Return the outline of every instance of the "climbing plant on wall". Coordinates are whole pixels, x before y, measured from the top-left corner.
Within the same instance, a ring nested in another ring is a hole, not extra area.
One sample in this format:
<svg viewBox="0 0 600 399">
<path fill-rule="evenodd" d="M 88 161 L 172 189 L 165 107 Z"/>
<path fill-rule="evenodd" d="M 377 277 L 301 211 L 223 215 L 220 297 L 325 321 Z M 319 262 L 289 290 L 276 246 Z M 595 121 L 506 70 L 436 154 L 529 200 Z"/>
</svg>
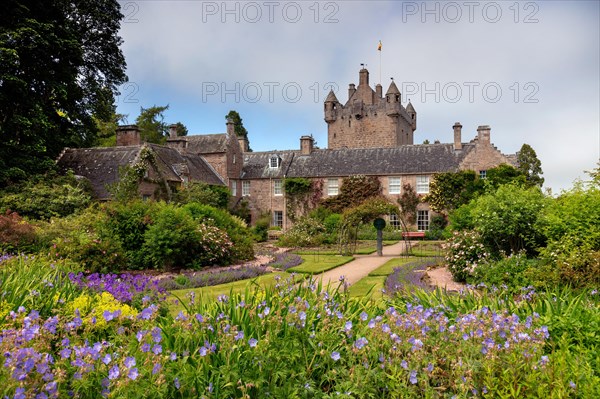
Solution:
<svg viewBox="0 0 600 399">
<path fill-rule="evenodd" d="M 378 178 L 373 176 L 357 175 L 344 178 L 338 195 L 327 199 L 322 202 L 323 206 L 335 213 L 341 213 L 346 209 L 360 205 L 361 203 L 370 198 L 379 196 L 382 192 L 382 187 Z"/>
<path fill-rule="evenodd" d="M 297 177 L 299 178 L 286 178 L 283 182 L 283 187 L 286 199 L 286 209 L 288 218 L 292 221 L 295 221 L 297 217 L 304 214 L 309 210 L 315 207 L 320 199 L 322 194 L 322 182 L 319 180 L 312 180 L 305 178 Z"/>
</svg>

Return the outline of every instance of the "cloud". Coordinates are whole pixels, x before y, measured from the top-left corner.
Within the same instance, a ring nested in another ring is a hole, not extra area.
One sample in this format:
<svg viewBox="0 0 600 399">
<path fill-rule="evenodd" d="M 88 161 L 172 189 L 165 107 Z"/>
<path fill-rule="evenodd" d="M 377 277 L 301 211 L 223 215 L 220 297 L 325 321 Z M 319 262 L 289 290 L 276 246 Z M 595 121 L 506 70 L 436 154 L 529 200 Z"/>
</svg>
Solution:
<svg viewBox="0 0 600 399">
<path fill-rule="evenodd" d="M 472 10 L 462 2 L 398 2 L 394 1 L 270 2 L 142 1 L 127 3 L 130 20 L 139 22 L 122 24 L 123 49 L 128 63 L 128 75 L 137 88 L 133 103 L 120 100 L 117 109 L 135 119 L 140 106 L 169 103 L 168 119 L 185 123 L 193 133 L 224 131 L 224 116 L 231 108 L 239 111 L 250 134 L 251 146 L 256 150 L 298 148 L 300 135 L 313 133 L 322 147 L 326 144 L 326 125 L 323 119 L 323 102 L 331 83 L 337 85 L 339 101 L 346 102 L 348 83 L 358 83 L 358 71 L 362 62 L 369 66 L 371 86 L 380 81 L 386 90 L 392 76 L 403 92 L 405 101 L 410 98 L 418 113 L 415 143 L 425 139 L 451 141 L 453 122 L 462 121 L 466 138 L 474 136 L 478 124 L 492 125 L 492 140 L 504 153 L 515 153 L 525 141 L 534 147 L 542 161 L 547 185 L 557 190 L 569 187 L 573 179 L 582 176 L 582 170 L 593 168 L 599 157 L 599 101 L 600 84 L 598 2 L 472 2 Z M 383 41 L 383 52 L 376 51 L 378 40 Z"/>
</svg>

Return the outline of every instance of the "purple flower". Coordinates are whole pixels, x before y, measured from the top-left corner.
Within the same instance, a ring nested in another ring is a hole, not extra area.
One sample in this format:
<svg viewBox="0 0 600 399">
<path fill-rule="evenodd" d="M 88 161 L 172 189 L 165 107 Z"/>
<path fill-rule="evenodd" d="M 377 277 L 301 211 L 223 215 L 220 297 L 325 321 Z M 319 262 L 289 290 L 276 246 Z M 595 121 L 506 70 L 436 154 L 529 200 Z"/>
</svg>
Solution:
<svg viewBox="0 0 600 399">
<path fill-rule="evenodd" d="M 162 367 L 160 363 L 155 363 L 152 370 L 152 375 L 155 375 L 160 372 L 160 371 Z"/>
<path fill-rule="evenodd" d="M 108 378 L 111 380 L 118 378 L 119 374 L 120 374 L 118 365 L 115 364 L 109 371 Z"/>
<path fill-rule="evenodd" d="M 204 346 L 202 346 L 199 350 L 199 355 L 203 357 L 207 355 L 208 351 L 208 349 Z"/>
<path fill-rule="evenodd" d="M 361 312 L 360 316 L 359 316 L 362 321 L 366 321 L 368 317 L 368 315 L 365 311 Z"/>
<path fill-rule="evenodd" d="M 354 344 L 355 347 L 360 350 L 361 349 L 366 345 L 368 344 L 368 340 L 366 338 L 362 337 L 356 340 Z"/>
<path fill-rule="evenodd" d="M 128 377 L 132 380 L 136 380 L 138 376 L 138 369 L 134 367 L 128 372 Z"/>
<path fill-rule="evenodd" d="M 250 338 L 248 341 L 249 346 L 253 348 L 257 346 L 258 340 L 257 340 L 254 338 Z"/>
<path fill-rule="evenodd" d="M 124 365 L 129 369 L 130 369 L 136 365 L 136 359 L 133 357 L 126 357 L 124 361 Z"/>
<path fill-rule="evenodd" d="M 407 364 L 406 360 L 402 360 L 401 365 L 401 367 L 405 369 L 406 371 L 408 368 L 408 362 Z"/>
<path fill-rule="evenodd" d="M 414 385 L 417 384 L 418 380 L 417 379 L 417 372 L 416 370 L 412 370 L 410 373 L 409 379 L 410 383 Z"/>
<path fill-rule="evenodd" d="M 350 331 L 352 328 L 352 321 L 347 321 L 344 328 L 346 332 Z"/>
<path fill-rule="evenodd" d="M 572 380 L 570 381 L 569 382 L 569 386 L 573 389 L 577 388 L 576 387 L 576 385 Z"/>
<path fill-rule="evenodd" d="M 331 357 L 334 361 L 338 361 L 340 358 L 340 353 L 336 351 L 334 351 L 333 353 L 332 351 Z"/>
<path fill-rule="evenodd" d="M 102 360 L 105 365 L 108 365 L 112 360 L 112 358 L 110 354 L 106 354 L 103 358 Z"/>
<path fill-rule="evenodd" d="M 174 380 L 174 385 L 176 389 L 180 389 L 180 383 L 178 378 L 176 376 Z"/>
<path fill-rule="evenodd" d="M 26 397 L 25 393 L 25 389 L 20 387 L 17 387 L 15 391 L 14 399 L 25 399 Z"/>
<path fill-rule="evenodd" d="M 238 331 L 234 338 L 236 341 L 240 340 L 244 338 L 244 332 L 242 331 Z"/>
<path fill-rule="evenodd" d="M 162 353 L 162 346 L 159 344 L 155 344 L 152 349 L 152 352 L 156 355 Z"/>
</svg>

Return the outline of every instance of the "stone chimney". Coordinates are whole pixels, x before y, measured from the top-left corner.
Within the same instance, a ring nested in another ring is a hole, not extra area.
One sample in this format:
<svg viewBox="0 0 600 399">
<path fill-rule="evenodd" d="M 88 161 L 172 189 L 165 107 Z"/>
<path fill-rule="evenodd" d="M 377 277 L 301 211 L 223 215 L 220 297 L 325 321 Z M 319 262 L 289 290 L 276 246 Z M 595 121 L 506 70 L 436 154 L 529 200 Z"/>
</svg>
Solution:
<svg viewBox="0 0 600 399">
<path fill-rule="evenodd" d="M 304 155 L 309 155 L 312 153 L 314 145 L 314 140 L 312 136 L 305 135 L 300 138 L 301 150 L 301 154 Z"/>
<path fill-rule="evenodd" d="M 348 99 L 350 100 L 356 91 L 355 85 L 351 83 L 350 85 L 349 83 L 348 95 Z"/>
<path fill-rule="evenodd" d="M 240 148 L 243 153 L 248 152 L 249 148 L 249 141 L 244 137 L 238 137 L 238 141 Z"/>
<path fill-rule="evenodd" d="M 235 128 L 234 130 L 235 125 L 232 118 L 227 118 L 226 127 L 227 125 L 227 135 L 230 136 L 235 136 Z"/>
<path fill-rule="evenodd" d="M 117 127 L 116 132 L 116 146 L 127 146 L 140 145 L 141 141 L 140 135 L 140 131 L 137 125 L 123 125 Z"/>
<path fill-rule="evenodd" d="M 478 134 L 478 142 L 482 144 L 491 144 L 490 133 L 491 129 L 489 125 L 480 125 L 477 130 Z"/>
<path fill-rule="evenodd" d="M 362 68 L 359 72 L 359 86 L 366 85 L 368 86 L 369 84 L 369 73 L 367 69 L 366 68 Z"/>
<path fill-rule="evenodd" d="M 177 125 L 175 124 L 173 124 L 169 126 L 169 134 L 170 138 L 176 138 L 178 137 L 177 130 Z"/>
<path fill-rule="evenodd" d="M 377 98 L 382 98 L 382 86 L 381 84 L 377 84 L 375 88 Z"/>
<path fill-rule="evenodd" d="M 462 149 L 462 143 L 461 134 L 462 126 L 460 122 L 456 122 L 453 126 L 454 134 L 454 150 L 457 151 Z"/>
</svg>

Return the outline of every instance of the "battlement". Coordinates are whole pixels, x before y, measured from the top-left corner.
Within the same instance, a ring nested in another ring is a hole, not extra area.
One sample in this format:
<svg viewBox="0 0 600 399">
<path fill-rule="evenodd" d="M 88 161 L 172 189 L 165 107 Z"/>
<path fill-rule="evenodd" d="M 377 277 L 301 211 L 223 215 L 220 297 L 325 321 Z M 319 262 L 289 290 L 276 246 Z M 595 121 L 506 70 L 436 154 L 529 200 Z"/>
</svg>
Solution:
<svg viewBox="0 0 600 399">
<path fill-rule="evenodd" d="M 325 101 L 324 106 L 325 121 L 328 125 L 328 148 L 332 149 L 343 148 L 362 148 L 397 147 L 402 145 L 413 144 L 413 135 L 416 128 L 416 112 L 410 102 L 406 108 L 401 104 L 401 94 L 394 82 L 392 81 L 385 95 L 382 95 L 382 85 L 377 85 L 375 90 L 369 86 L 369 71 L 364 68 L 359 71 L 359 83 L 358 87 L 351 83 L 348 92 L 348 100 L 342 105 L 331 90 Z"/>
</svg>

